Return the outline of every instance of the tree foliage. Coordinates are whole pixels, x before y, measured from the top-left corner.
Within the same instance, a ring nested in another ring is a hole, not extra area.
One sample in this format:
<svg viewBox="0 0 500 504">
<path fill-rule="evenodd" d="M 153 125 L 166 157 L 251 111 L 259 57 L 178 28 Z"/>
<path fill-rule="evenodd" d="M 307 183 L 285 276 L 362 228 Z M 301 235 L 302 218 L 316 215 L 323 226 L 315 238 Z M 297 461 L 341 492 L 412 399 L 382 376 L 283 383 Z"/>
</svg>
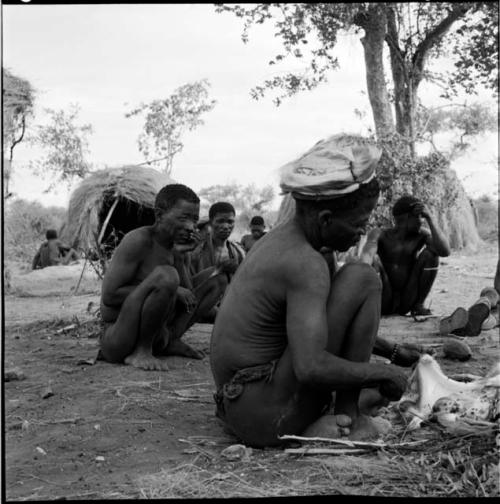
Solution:
<svg viewBox="0 0 500 504">
<path fill-rule="evenodd" d="M 232 204 L 236 211 L 236 220 L 244 227 L 248 226 L 250 219 L 255 215 L 262 215 L 266 213 L 270 204 L 273 200 L 275 195 L 273 187 L 269 185 L 259 188 L 254 184 L 250 184 L 245 186 L 235 183 L 223 185 L 215 185 L 198 190 L 198 194 L 202 202 L 201 207 L 201 216 L 208 215 L 209 206 L 219 201 L 226 201 Z"/>
<path fill-rule="evenodd" d="M 498 48 L 499 6 L 498 2 L 477 2 L 474 7 L 466 17 L 463 24 L 457 29 L 451 39 L 448 54 L 454 55 L 454 64 L 455 68 L 448 80 L 448 86 L 443 96 L 449 97 L 457 94 L 458 89 L 463 88 L 470 94 L 475 94 L 479 83 L 492 90 L 494 95 L 498 97 Z"/>
<path fill-rule="evenodd" d="M 91 165 L 87 159 L 89 148 L 88 137 L 92 132 L 92 127 L 89 123 L 81 126 L 76 124 L 79 113 L 79 106 L 73 103 L 67 111 L 62 110 L 44 109 L 49 117 L 48 124 L 35 126 L 35 131 L 30 140 L 35 145 L 42 147 L 44 153 L 41 158 L 31 162 L 30 165 L 36 174 L 42 174 L 54 177 L 52 182 L 45 192 L 47 192 L 55 187 L 57 183 L 71 183 L 76 177 L 83 178 L 90 172 Z"/>
<path fill-rule="evenodd" d="M 460 105 L 444 106 L 433 108 L 419 107 L 416 119 L 418 134 L 417 138 L 423 142 L 429 142 L 435 152 L 441 151 L 448 159 L 453 160 L 463 154 L 471 144 L 473 139 L 487 132 L 496 131 L 498 127 L 496 114 L 487 105 L 480 103 L 473 103 L 469 105 L 465 104 Z M 437 148 L 434 136 L 444 132 L 452 133 L 448 148 Z"/>
<path fill-rule="evenodd" d="M 242 40 L 249 41 L 249 30 L 252 25 L 274 22 L 275 36 L 283 42 L 283 51 L 268 63 L 274 65 L 288 57 L 299 59 L 305 63 L 300 71 L 278 75 L 255 87 L 251 93 L 254 98 L 260 98 L 269 90 L 282 91 L 274 100 L 278 106 L 285 97 L 306 89 L 310 89 L 327 80 L 331 71 L 339 67 L 338 62 L 333 53 L 339 37 L 346 32 L 359 33 L 363 44 L 367 79 L 367 85 L 377 137 L 382 138 L 396 131 L 406 139 L 414 156 L 415 129 L 414 125 L 419 84 L 425 80 L 445 82 L 450 93 L 462 86 L 469 93 L 479 84 L 495 89 L 498 75 L 498 5 L 487 2 L 420 2 L 386 3 L 365 2 L 361 3 L 280 3 L 237 5 L 217 4 L 217 12 L 230 12 L 244 20 Z M 453 56 L 457 71 L 449 75 L 429 71 L 429 61 L 445 54 Z M 385 67 L 384 49 L 389 48 L 389 63 L 393 89 L 388 88 Z M 392 96 L 392 112 L 390 106 Z"/>
<path fill-rule="evenodd" d="M 12 164 L 14 152 L 14 148 L 25 138 L 25 134 L 28 121 L 32 116 L 35 97 L 35 92 L 30 83 L 26 80 L 16 76 L 6 69 L 2 68 L 3 86 L 2 92 L 3 104 L 3 141 L 4 163 L 3 177 L 4 179 L 4 197 L 10 197 L 9 184 L 12 173 Z"/>
<path fill-rule="evenodd" d="M 54 229 L 59 230 L 63 224 L 66 216 L 66 209 L 54 206 L 46 207 L 35 201 L 31 202 L 23 199 L 14 199 L 7 204 L 5 208 L 4 221 L 4 241 L 5 259 L 10 260 L 21 261 L 30 263 L 42 241 L 45 241 L 45 233 L 47 229 Z"/>
<path fill-rule="evenodd" d="M 178 88 L 167 99 L 158 99 L 146 104 L 142 103 L 136 108 L 125 114 L 126 118 L 143 114 L 145 118 L 143 129 L 138 139 L 139 150 L 147 161 L 152 162 L 151 157 L 155 156 L 161 158 L 155 161 L 164 161 L 163 171 L 170 176 L 174 156 L 183 150 L 184 145 L 181 140 L 185 132 L 193 130 L 204 122 L 200 117 L 214 108 L 216 101 L 209 98 L 209 81 L 204 79 L 196 82 L 186 84 Z"/>
</svg>

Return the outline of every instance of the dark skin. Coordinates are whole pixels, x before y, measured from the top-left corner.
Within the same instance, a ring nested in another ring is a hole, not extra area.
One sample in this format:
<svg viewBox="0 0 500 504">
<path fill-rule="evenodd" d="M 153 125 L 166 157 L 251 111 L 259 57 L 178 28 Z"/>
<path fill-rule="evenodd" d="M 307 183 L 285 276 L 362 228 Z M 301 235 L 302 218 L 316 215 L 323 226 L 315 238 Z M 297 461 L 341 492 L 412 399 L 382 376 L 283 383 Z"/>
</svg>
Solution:
<svg viewBox="0 0 500 504">
<path fill-rule="evenodd" d="M 382 314 L 396 313 L 403 315 L 412 310 L 422 311 L 423 303 L 431 288 L 437 273 L 437 257 L 447 257 L 450 253 L 450 247 L 444 235 L 423 203 L 417 202 L 412 208 L 410 213 L 395 216 L 395 226 L 378 232 L 373 231 L 372 237 L 367 242 L 361 255 L 364 262 L 369 262 L 373 257 L 373 264 L 379 273 L 383 284 Z M 425 246 L 426 248 L 421 258 L 417 258 L 417 252 Z M 429 259 L 435 263 L 423 263 Z M 422 227 L 425 222 L 429 229 Z M 372 245 L 377 242 L 376 248 Z"/>
<path fill-rule="evenodd" d="M 103 280 L 101 303 L 101 314 L 106 327 L 101 343 L 101 352 L 105 359 L 111 362 L 120 362 L 149 370 L 168 370 L 167 364 L 161 357 L 167 355 L 178 355 L 194 358 L 203 358 L 202 354 L 181 341 L 181 337 L 189 327 L 214 306 L 227 282 L 224 275 L 218 274 L 212 275 L 213 268 L 201 272 L 191 280 L 186 271 L 185 252 L 193 249 L 197 243 L 196 223 L 199 215 L 199 204 L 179 199 L 169 211 L 156 209 L 156 224 L 139 228 L 128 233 L 117 248 Z"/>
<path fill-rule="evenodd" d="M 354 439 L 374 430 L 371 419 L 360 412 L 359 398 L 362 388 L 377 387 L 384 398 L 398 400 L 406 387 L 406 375 L 396 366 L 368 362 L 375 343 L 380 315 L 380 282 L 372 268 L 363 264 L 346 265 L 332 278 L 327 262 L 320 251 L 324 247 L 340 251 L 347 251 L 363 234 L 376 199 L 372 198 L 354 210 L 333 213 L 329 209 L 296 217 L 267 234 L 266 240 L 243 262 L 227 291 L 214 326 L 211 351 L 211 363 L 217 387 L 227 383 L 237 370 L 278 360 L 272 383 L 248 383 L 234 410 L 228 409 L 228 420 L 241 438 L 256 446 L 277 444 L 276 433 L 299 433 L 317 420 L 331 397 L 331 392 L 336 391 L 335 415 L 348 415 L 352 420 L 351 435 Z M 259 439 L 254 438 L 255 425 L 260 430 Z"/>
<path fill-rule="evenodd" d="M 247 253 L 251 248 L 265 233 L 265 225 L 258 225 L 254 224 L 250 226 L 250 230 L 251 234 L 250 235 L 246 235 L 242 237 L 241 244 Z"/>
</svg>

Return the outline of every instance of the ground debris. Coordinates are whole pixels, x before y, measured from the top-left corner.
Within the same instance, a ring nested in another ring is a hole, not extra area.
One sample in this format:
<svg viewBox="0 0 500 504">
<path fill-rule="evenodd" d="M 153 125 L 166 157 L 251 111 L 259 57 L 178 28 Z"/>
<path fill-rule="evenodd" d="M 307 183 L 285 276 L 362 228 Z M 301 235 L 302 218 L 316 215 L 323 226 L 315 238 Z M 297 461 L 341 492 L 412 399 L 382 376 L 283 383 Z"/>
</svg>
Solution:
<svg viewBox="0 0 500 504">
<path fill-rule="evenodd" d="M 24 373 L 21 369 L 17 368 L 9 368 L 11 369 L 6 369 L 4 372 L 4 381 L 7 382 L 18 380 L 24 380 L 26 377 Z"/>
<path fill-rule="evenodd" d="M 54 396 L 54 393 L 50 385 L 50 383 L 41 393 L 41 398 L 44 399 Z"/>
<path fill-rule="evenodd" d="M 229 460 L 233 460 L 249 461 L 252 454 L 252 448 L 246 446 L 241 444 L 235 444 L 226 448 L 221 451 L 221 456 Z"/>
</svg>

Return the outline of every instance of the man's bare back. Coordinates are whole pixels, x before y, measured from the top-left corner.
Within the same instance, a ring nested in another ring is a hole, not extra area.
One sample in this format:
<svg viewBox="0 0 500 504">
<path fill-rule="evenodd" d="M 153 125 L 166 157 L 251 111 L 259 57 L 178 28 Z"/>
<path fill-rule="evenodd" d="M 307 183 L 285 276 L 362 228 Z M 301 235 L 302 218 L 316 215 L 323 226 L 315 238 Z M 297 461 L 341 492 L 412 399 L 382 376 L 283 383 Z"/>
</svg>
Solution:
<svg viewBox="0 0 500 504">
<path fill-rule="evenodd" d="M 307 241 L 293 230 L 293 225 L 283 225 L 274 230 L 259 241 L 259 252 L 248 256 L 238 269 L 233 282 L 229 286 L 225 301 L 218 313 L 213 332 L 211 350 L 211 360 L 217 387 L 231 378 L 236 371 L 248 367 L 267 363 L 280 357 L 287 345 L 286 312 L 286 298 L 287 284 L 296 269 L 302 268 L 310 274 L 316 274 L 318 267 L 323 270 L 323 277 L 328 278 L 328 267 L 321 254 L 313 249 Z"/>
</svg>

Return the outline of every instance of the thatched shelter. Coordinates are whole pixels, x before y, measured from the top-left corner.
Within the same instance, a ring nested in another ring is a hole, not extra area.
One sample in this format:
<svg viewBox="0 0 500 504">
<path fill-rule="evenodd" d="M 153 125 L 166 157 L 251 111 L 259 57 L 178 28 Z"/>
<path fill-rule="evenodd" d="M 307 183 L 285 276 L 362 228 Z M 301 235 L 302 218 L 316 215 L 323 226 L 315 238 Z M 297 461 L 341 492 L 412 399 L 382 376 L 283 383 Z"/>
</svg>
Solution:
<svg viewBox="0 0 500 504">
<path fill-rule="evenodd" d="M 124 235 L 131 230 L 144 225 L 151 225 L 154 221 L 154 204 L 155 196 L 162 187 L 170 183 L 175 183 L 171 178 L 152 168 L 136 166 L 126 166 L 119 168 L 113 168 L 101 170 L 92 173 L 80 183 L 71 195 L 66 220 L 60 233 L 62 240 L 75 248 L 86 250 L 95 250 L 98 243 L 109 249 L 114 249 Z"/>
</svg>

